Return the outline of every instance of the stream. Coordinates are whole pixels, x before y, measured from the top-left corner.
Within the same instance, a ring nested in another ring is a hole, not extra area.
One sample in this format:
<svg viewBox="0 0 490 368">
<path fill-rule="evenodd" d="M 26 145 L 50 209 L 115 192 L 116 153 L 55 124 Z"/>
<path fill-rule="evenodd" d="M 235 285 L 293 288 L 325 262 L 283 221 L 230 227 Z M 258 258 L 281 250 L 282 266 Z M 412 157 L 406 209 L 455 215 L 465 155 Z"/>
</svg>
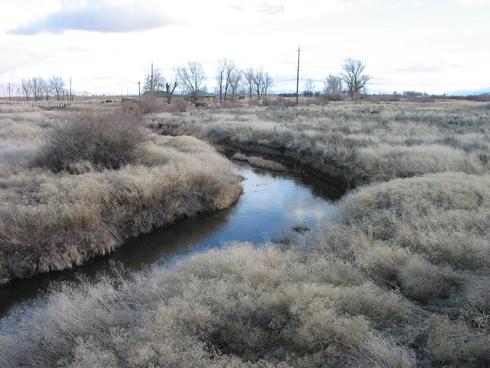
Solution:
<svg viewBox="0 0 490 368">
<path fill-rule="evenodd" d="M 244 178 L 242 183 L 244 191 L 238 201 L 228 209 L 212 213 L 206 213 L 178 221 L 173 225 L 129 240 L 110 255 L 98 258 L 83 266 L 77 267 L 72 270 L 39 275 L 31 279 L 16 280 L 0 290 L 0 333 L 15 328 L 19 316 L 32 312 L 42 303 L 49 291 L 50 283 L 70 281 L 75 282 L 81 278 L 93 279 L 102 273 L 110 273 L 114 268 L 114 264 L 123 266 L 132 272 L 137 272 L 148 267 L 166 267 L 179 259 L 211 248 L 224 247 L 229 241 L 245 241 L 257 244 L 270 240 L 279 240 L 290 232 L 293 226 L 305 226 L 312 229 L 318 221 L 335 217 L 334 201 L 338 196 L 335 190 L 331 190 L 313 179 L 287 173 L 277 173 L 254 168 L 242 163 L 236 164 L 237 170 Z"/>
</svg>

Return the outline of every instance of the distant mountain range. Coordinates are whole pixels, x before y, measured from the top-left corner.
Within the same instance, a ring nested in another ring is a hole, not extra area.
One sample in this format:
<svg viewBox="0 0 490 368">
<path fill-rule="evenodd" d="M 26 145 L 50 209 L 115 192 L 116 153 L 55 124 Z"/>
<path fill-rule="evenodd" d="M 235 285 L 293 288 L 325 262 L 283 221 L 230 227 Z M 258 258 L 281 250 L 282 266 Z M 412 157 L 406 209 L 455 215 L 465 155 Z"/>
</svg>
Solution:
<svg viewBox="0 0 490 368">
<path fill-rule="evenodd" d="M 459 96 L 481 95 L 486 94 L 490 94 L 490 87 L 485 88 L 476 90 L 461 90 L 449 92 L 448 95 Z"/>
</svg>

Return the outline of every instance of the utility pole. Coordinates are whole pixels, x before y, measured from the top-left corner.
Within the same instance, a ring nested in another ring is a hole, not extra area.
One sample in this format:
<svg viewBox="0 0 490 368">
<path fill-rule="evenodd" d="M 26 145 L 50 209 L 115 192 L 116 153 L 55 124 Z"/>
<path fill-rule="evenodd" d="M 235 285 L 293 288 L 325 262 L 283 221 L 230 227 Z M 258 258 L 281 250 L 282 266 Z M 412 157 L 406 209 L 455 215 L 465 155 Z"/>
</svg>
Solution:
<svg viewBox="0 0 490 368">
<path fill-rule="evenodd" d="M 12 84 L 8 83 L 8 88 L 9 102 L 13 101 L 12 100 L 11 95 L 11 85 Z"/>
<path fill-rule="evenodd" d="M 140 85 L 140 81 L 138 81 L 138 95 L 140 101 L 141 99 L 141 92 Z"/>
<path fill-rule="evenodd" d="M 301 50 L 299 45 L 297 51 L 298 55 L 297 70 L 296 96 L 296 106 L 299 106 L 299 79 L 300 61 L 300 54 Z"/>
<path fill-rule="evenodd" d="M 72 101 L 72 77 L 70 73 L 69 86 L 69 101 Z"/>
</svg>

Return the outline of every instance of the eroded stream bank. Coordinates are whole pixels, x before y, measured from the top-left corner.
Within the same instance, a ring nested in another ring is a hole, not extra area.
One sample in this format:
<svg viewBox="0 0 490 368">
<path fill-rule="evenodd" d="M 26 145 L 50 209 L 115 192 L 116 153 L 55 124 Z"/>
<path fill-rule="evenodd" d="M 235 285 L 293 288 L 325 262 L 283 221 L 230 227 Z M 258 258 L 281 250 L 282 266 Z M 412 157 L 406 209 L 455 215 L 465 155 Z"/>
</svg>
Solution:
<svg viewBox="0 0 490 368">
<path fill-rule="evenodd" d="M 109 256 L 99 258 L 84 266 L 79 267 L 72 271 L 60 272 L 42 275 L 26 280 L 18 280 L 0 291 L 0 316 L 5 317 L 0 328 L 14 328 L 17 314 L 22 310 L 33 310 L 39 305 L 52 282 L 71 281 L 77 282 L 80 278 L 94 278 L 103 273 L 111 272 L 114 262 L 136 272 L 147 267 L 157 267 L 194 253 L 221 246 L 230 241 L 245 241 L 257 244 L 267 241 L 281 238 L 295 225 L 311 227 L 324 218 L 331 218 L 336 214 L 333 202 L 339 194 L 334 190 L 329 189 L 311 177 L 302 177 L 293 174 L 269 172 L 265 170 L 253 168 L 244 164 L 237 164 L 237 169 L 244 178 L 243 183 L 244 191 L 237 203 L 228 209 L 209 214 L 205 214 L 179 221 L 175 225 L 130 240 Z"/>
</svg>

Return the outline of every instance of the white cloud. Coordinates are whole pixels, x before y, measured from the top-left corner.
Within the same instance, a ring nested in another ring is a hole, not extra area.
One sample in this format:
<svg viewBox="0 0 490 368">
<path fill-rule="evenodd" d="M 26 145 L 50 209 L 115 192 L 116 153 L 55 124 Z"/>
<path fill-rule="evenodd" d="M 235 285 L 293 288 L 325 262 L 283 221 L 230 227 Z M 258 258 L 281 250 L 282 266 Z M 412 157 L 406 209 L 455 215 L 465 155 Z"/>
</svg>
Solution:
<svg viewBox="0 0 490 368">
<path fill-rule="evenodd" d="M 158 10 L 147 6 L 135 4 L 125 4 L 122 6 L 106 1 L 72 1 L 68 2 L 64 1 L 65 6 L 54 12 L 46 15 L 27 24 L 12 29 L 9 33 L 20 35 L 30 35 L 44 32 L 59 33 L 69 30 L 96 31 L 101 32 L 117 32 L 122 33 L 126 32 L 146 30 L 172 24 L 173 20 L 161 14 Z"/>
<path fill-rule="evenodd" d="M 273 15 L 278 14 L 284 12 L 285 8 L 283 2 L 275 1 L 263 1 L 259 8 L 259 11 L 266 15 Z"/>
</svg>

